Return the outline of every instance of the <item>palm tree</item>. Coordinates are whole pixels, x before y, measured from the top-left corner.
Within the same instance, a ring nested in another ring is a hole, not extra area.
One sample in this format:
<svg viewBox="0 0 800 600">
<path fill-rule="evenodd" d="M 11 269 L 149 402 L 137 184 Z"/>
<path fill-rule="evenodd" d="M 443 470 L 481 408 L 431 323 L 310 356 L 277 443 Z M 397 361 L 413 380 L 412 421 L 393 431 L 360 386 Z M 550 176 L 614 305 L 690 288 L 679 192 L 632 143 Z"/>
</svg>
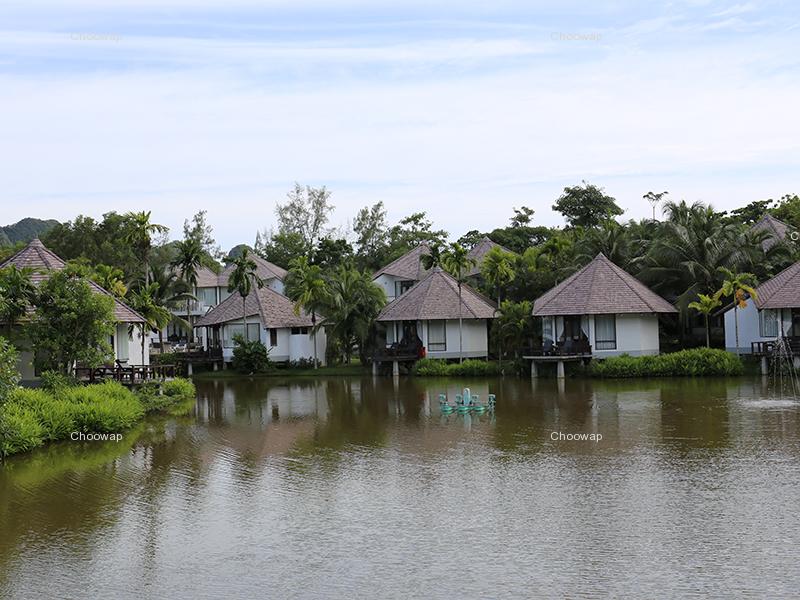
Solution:
<svg viewBox="0 0 800 600">
<path fill-rule="evenodd" d="M 99 264 L 93 270 L 91 277 L 96 283 L 119 298 L 125 297 L 128 289 L 124 282 L 125 275 L 122 270 L 116 267 L 103 264 Z"/>
<path fill-rule="evenodd" d="M 369 273 L 359 271 L 349 264 L 342 264 L 327 280 L 327 290 L 325 304 L 325 321 L 330 337 L 337 340 L 342 349 L 346 363 L 350 362 L 353 349 L 357 345 L 362 353 L 367 339 L 372 331 L 374 321 L 386 302 L 386 296 L 382 288 L 374 284 Z"/>
<path fill-rule="evenodd" d="M 439 244 L 434 243 L 434 244 L 429 245 L 429 252 L 420 256 L 420 262 L 423 268 L 427 271 L 439 266 L 441 266 L 443 257 L 442 249 Z"/>
<path fill-rule="evenodd" d="M 514 269 L 515 255 L 505 251 L 500 246 L 495 246 L 486 254 L 481 266 L 481 274 L 488 285 L 497 292 L 497 307 L 500 308 L 502 299 L 502 290 L 515 279 L 516 273 Z"/>
<path fill-rule="evenodd" d="M 10 265 L 0 270 L 0 319 L 6 323 L 10 337 L 14 326 L 26 313 L 36 298 L 37 289 L 32 279 L 35 270 L 28 267 L 19 268 L 15 265 Z"/>
<path fill-rule="evenodd" d="M 519 358 L 520 353 L 527 339 L 531 338 L 533 326 L 532 305 L 528 300 L 517 303 L 507 300 L 502 303 L 499 312 L 499 317 L 495 321 L 493 327 L 497 328 L 500 343 L 513 350 L 515 358 Z"/>
<path fill-rule="evenodd" d="M 442 258 L 442 264 L 446 271 L 456 279 L 458 286 L 459 314 L 459 363 L 463 362 L 463 328 L 462 305 L 462 284 L 464 280 L 465 273 L 476 264 L 475 260 L 469 256 L 469 251 L 458 243 L 453 243 L 448 251 Z"/>
<path fill-rule="evenodd" d="M 719 271 L 723 274 L 724 278 L 721 288 L 716 292 L 715 298 L 732 296 L 734 304 L 735 333 L 736 349 L 737 357 L 739 354 L 739 343 L 738 308 L 746 308 L 747 304 L 747 296 L 749 296 L 755 301 L 758 297 L 757 293 L 754 287 L 756 284 L 756 277 L 751 273 L 736 273 L 724 267 L 720 267 Z"/>
<path fill-rule="evenodd" d="M 151 211 L 142 211 L 140 212 L 130 212 L 125 215 L 128 220 L 128 225 L 122 241 L 131 245 L 138 251 L 141 260 L 145 280 L 145 284 L 149 283 L 149 255 L 152 244 L 152 236 L 157 234 L 166 233 L 169 229 L 165 226 L 151 222 Z"/>
<path fill-rule="evenodd" d="M 195 238 L 189 238 L 175 243 L 176 253 L 175 257 L 171 263 L 171 267 L 178 270 L 183 280 L 191 291 L 196 290 L 197 285 L 198 269 L 201 265 L 203 257 L 203 249 L 201 243 Z M 188 341 L 193 343 L 193 330 L 191 326 L 191 301 L 187 297 L 186 302 L 186 320 L 190 325 L 188 335 Z"/>
<path fill-rule="evenodd" d="M 689 303 L 687 307 L 691 308 L 704 315 L 705 320 L 706 340 L 706 346 L 710 348 L 710 334 L 709 317 L 710 313 L 722 303 L 716 295 L 710 296 L 703 294 L 698 294 L 699 301 L 694 301 Z"/>
<path fill-rule="evenodd" d="M 172 312 L 166 307 L 159 304 L 157 298 L 158 283 L 151 283 L 134 291 L 129 294 L 128 298 L 133 308 L 144 318 L 145 322 L 140 326 L 141 330 L 141 338 L 142 356 L 144 359 L 145 347 L 145 335 L 146 329 L 153 332 L 158 331 L 160 336 L 163 328 L 167 326 L 173 317 Z M 129 335 L 134 326 L 132 323 L 129 329 Z M 163 344 L 161 350 L 163 353 Z"/>
<path fill-rule="evenodd" d="M 151 283 L 150 293 L 154 302 L 158 305 L 168 310 L 171 316 L 170 320 L 158 329 L 160 353 L 163 353 L 163 330 L 170 322 L 186 330 L 190 329 L 190 324 L 171 311 L 181 303 L 187 301 L 195 301 L 196 297 L 184 288 L 184 283 L 173 270 L 155 267 L 151 267 L 149 276 Z"/>
<path fill-rule="evenodd" d="M 253 285 L 260 289 L 264 286 L 264 282 L 257 272 L 257 263 L 249 256 L 249 249 L 244 248 L 239 256 L 234 259 L 227 259 L 228 263 L 234 266 L 230 274 L 228 284 L 228 292 L 238 292 L 242 299 L 243 311 L 243 320 L 245 335 L 245 340 L 249 343 L 249 336 L 247 324 L 246 305 L 246 299 L 252 291 Z"/>
<path fill-rule="evenodd" d="M 290 268 L 285 284 L 285 291 L 287 296 L 294 301 L 294 312 L 299 316 L 301 309 L 311 313 L 312 325 L 312 332 L 314 347 L 314 369 L 318 368 L 317 341 L 317 331 L 316 316 L 319 309 L 324 306 L 327 296 L 327 288 L 319 265 L 310 265 L 307 257 L 301 256 L 291 261 Z"/>
</svg>

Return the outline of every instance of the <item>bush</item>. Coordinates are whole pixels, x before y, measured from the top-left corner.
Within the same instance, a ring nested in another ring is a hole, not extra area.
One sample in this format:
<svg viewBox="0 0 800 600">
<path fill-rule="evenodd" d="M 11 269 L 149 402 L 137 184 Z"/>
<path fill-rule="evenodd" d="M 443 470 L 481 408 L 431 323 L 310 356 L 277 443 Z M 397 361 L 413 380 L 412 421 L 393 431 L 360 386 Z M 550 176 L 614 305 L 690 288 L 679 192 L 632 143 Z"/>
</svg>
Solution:
<svg viewBox="0 0 800 600">
<path fill-rule="evenodd" d="M 4 338 L 0 338 L 0 405 L 4 402 L 9 393 L 18 385 L 20 376 L 17 368 L 18 358 L 17 353 L 13 345 Z"/>
<path fill-rule="evenodd" d="M 67 390 L 65 394 L 65 399 L 74 405 L 75 430 L 86 432 L 116 432 L 129 428 L 144 416 L 144 408 L 141 402 L 133 393 L 117 382 L 105 382 L 100 384 L 74 388 Z"/>
<path fill-rule="evenodd" d="M 9 397 L 9 403 L 32 413 L 42 427 L 44 439 L 48 441 L 63 439 L 69 436 L 70 432 L 75 431 L 75 413 L 74 406 L 68 401 L 60 399 L 43 389 L 35 389 L 17 388 Z"/>
<path fill-rule="evenodd" d="M 719 349 L 697 348 L 659 355 L 633 357 L 626 354 L 601 360 L 593 360 L 590 364 L 588 372 L 592 377 L 613 378 L 680 376 L 729 376 L 742 374 L 743 368 L 741 360 L 733 354 Z"/>
<path fill-rule="evenodd" d="M 57 394 L 67 388 L 79 386 L 79 382 L 73 377 L 56 371 L 49 370 L 42 373 L 41 377 L 42 383 L 42 387 L 46 390 Z"/>
<path fill-rule="evenodd" d="M 312 358 L 301 357 L 300 359 L 289 361 L 288 367 L 294 369 L 313 369 L 315 366 L 315 361 L 317 366 L 321 366 L 321 361 L 318 360 L 316 361 Z"/>
<path fill-rule="evenodd" d="M 187 379 L 177 378 L 172 380 L 164 382 L 161 387 L 162 391 L 166 396 L 175 397 L 187 398 L 196 396 L 196 389 L 193 383 Z"/>
<path fill-rule="evenodd" d="M 240 373 L 247 374 L 262 373 L 270 370 L 271 366 L 268 349 L 258 340 L 249 342 L 239 335 L 234 338 L 235 346 L 233 352 L 233 359 L 232 363 L 233 369 Z"/>
<path fill-rule="evenodd" d="M 174 365 L 178 363 L 178 354 L 174 352 L 169 352 L 165 353 L 161 353 L 151 354 L 150 357 L 151 364 L 156 365 Z"/>
<path fill-rule="evenodd" d="M 32 411 L 21 406 L 9 403 L 0 411 L 0 458 L 16 453 L 29 451 L 44 443 L 44 429 Z"/>
<path fill-rule="evenodd" d="M 448 363 L 443 360 L 425 358 L 418 361 L 414 366 L 413 373 L 420 376 L 492 376 L 499 375 L 499 369 L 497 363 L 472 359 L 466 360 L 462 363 Z"/>
</svg>

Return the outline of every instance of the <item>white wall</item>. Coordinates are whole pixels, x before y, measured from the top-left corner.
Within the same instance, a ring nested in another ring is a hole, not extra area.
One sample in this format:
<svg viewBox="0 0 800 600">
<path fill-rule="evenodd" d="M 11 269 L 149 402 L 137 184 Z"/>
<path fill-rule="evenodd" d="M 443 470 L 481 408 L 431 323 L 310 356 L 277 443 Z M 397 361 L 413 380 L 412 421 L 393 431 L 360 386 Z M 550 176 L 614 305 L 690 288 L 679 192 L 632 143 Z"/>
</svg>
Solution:
<svg viewBox="0 0 800 600">
<path fill-rule="evenodd" d="M 486 319 L 463 319 L 462 342 L 463 356 L 467 358 L 480 358 L 488 356 L 488 327 Z M 417 321 L 417 331 L 429 358 L 459 358 L 459 319 L 446 320 L 446 350 L 433 352 L 429 349 L 428 338 L 428 321 Z M 391 322 L 387 324 L 387 345 L 399 340 L 398 336 L 402 338 L 402 322 Z"/>
<path fill-rule="evenodd" d="M 141 337 L 142 333 L 140 326 L 134 326 L 130 335 L 128 331 L 129 328 L 127 323 L 117 323 L 114 339 L 114 359 L 130 365 L 149 365 L 149 344 L 150 342 L 148 332 L 145 331 L 145 340 L 144 353 L 142 353 Z M 124 359 L 127 353 L 127 361 Z"/>
<path fill-rule="evenodd" d="M 582 331 L 587 334 L 592 350 L 592 355 L 599 358 L 627 354 L 634 356 L 660 354 L 658 316 L 654 314 L 617 314 L 616 319 L 616 349 L 610 350 L 597 350 L 595 342 L 595 330 L 594 315 L 582 315 L 581 320 Z M 555 320 L 556 341 L 561 338 L 564 328 L 564 317 L 558 316 Z"/>
<path fill-rule="evenodd" d="M 395 282 L 400 279 L 386 274 L 382 274 L 372 281 L 386 292 L 387 301 L 390 302 L 395 299 Z"/>
<path fill-rule="evenodd" d="M 739 341 L 739 353 L 752 353 L 752 342 L 776 340 L 777 336 L 766 337 L 761 336 L 760 325 L 760 312 L 753 301 L 749 300 L 745 309 L 737 309 L 738 317 Z M 727 351 L 736 352 L 736 327 L 733 307 L 724 313 L 725 344 Z M 792 328 L 791 309 L 778 310 L 778 336 L 783 332 L 788 335 Z M 781 320 L 783 324 L 783 329 L 781 329 Z"/>
<path fill-rule="evenodd" d="M 310 326 L 307 334 L 291 334 L 291 328 L 277 328 L 277 343 L 274 347 L 270 345 L 270 332 L 262 326 L 259 318 L 248 319 L 248 326 L 257 322 L 259 329 L 259 339 L 269 351 L 270 361 L 277 362 L 295 361 L 302 358 L 313 359 L 314 355 L 314 343 Z M 324 366 L 327 342 L 325 331 L 321 330 L 317 332 L 317 358 Z M 231 362 L 233 357 L 233 348 L 223 348 L 223 358 L 225 362 Z M 224 324 L 221 332 L 222 340 L 226 337 L 226 329 L 228 325 L 243 324 L 242 319 Z"/>
</svg>

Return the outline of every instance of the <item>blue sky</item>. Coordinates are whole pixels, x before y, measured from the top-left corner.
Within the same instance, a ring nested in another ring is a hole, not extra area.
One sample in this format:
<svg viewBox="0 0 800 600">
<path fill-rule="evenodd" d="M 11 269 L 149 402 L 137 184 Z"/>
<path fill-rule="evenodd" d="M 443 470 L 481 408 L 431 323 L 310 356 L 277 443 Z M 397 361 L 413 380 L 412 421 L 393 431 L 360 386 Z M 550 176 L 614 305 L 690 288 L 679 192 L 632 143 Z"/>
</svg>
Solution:
<svg viewBox="0 0 800 600">
<path fill-rule="evenodd" d="M 295 182 L 329 186 L 337 209 L 332 221 L 345 229 L 357 208 L 383 199 L 393 221 L 421 209 L 456 237 L 468 229 L 487 230 L 506 223 L 514 206 L 532 206 L 538 224 L 559 225 L 562 219 L 549 209 L 562 188 L 585 179 L 602 186 L 626 209 L 625 219 L 649 215 L 644 192 L 668 190 L 672 199 L 703 200 L 723 209 L 800 190 L 800 10 L 790 2 L 522 2 L 506 0 L 487 2 L 276 1 L 124 0 L 113 3 L 77 0 L 70 2 L 5 2 L 0 21 L 0 152 L 5 224 L 27 215 L 68 220 L 81 213 L 97 216 L 108 210 L 147 209 L 178 234 L 184 217 L 205 208 L 223 246 L 252 241 L 257 230 L 274 225 L 274 206 Z"/>
</svg>

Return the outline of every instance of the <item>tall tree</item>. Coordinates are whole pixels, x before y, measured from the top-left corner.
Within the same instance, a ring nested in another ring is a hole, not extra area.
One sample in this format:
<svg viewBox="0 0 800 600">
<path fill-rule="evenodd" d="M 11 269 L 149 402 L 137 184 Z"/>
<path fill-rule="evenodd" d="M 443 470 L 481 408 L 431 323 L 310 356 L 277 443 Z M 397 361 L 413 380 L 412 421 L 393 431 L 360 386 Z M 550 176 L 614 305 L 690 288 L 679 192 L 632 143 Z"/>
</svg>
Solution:
<svg viewBox="0 0 800 600">
<path fill-rule="evenodd" d="M 709 319 L 710 315 L 717 307 L 721 305 L 721 302 L 716 295 L 710 296 L 703 294 L 698 294 L 698 300 L 689 303 L 688 307 L 693 309 L 704 316 L 706 336 L 706 347 L 710 347 L 710 326 Z"/>
<path fill-rule="evenodd" d="M 459 362 L 463 362 L 463 332 L 462 299 L 462 286 L 465 276 L 469 269 L 475 265 L 475 260 L 470 257 L 468 251 L 457 243 L 453 243 L 446 254 L 442 257 L 442 264 L 445 270 L 449 273 L 456 279 L 458 286 L 459 316 Z"/>
<path fill-rule="evenodd" d="M 188 301 L 196 301 L 197 299 L 188 289 L 185 284 L 174 270 L 153 266 L 150 270 L 149 296 L 156 305 L 168 311 L 171 316 L 170 320 L 158 329 L 160 354 L 164 351 L 163 336 L 164 329 L 170 322 L 188 331 L 191 326 L 189 322 L 176 315 L 173 311 L 182 303 Z"/>
<path fill-rule="evenodd" d="M 386 220 L 387 213 L 383 202 L 379 202 L 369 207 L 364 207 L 359 210 L 353 222 L 353 231 L 356 235 L 355 246 L 357 255 L 364 266 L 372 270 L 379 268 L 383 263 L 388 247 L 389 232 Z"/>
<path fill-rule="evenodd" d="M 122 241 L 134 247 L 141 262 L 141 266 L 144 275 L 145 283 L 149 283 L 149 257 L 152 246 L 152 239 L 154 235 L 167 233 L 168 227 L 151 222 L 151 211 L 142 211 L 140 212 L 130 212 L 125 215 L 128 221 L 128 228 Z"/>
<path fill-rule="evenodd" d="M 655 221 L 656 219 L 656 210 L 657 206 L 661 203 L 663 197 L 669 193 L 667 191 L 656 193 L 650 191 L 643 195 L 643 199 L 647 200 L 651 205 L 653 213 L 652 220 Z"/>
<path fill-rule="evenodd" d="M 161 304 L 158 299 L 158 290 L 159 284 L 154 281 L 149 284 L 130 293 L 128 299 L 133 309 L 137 311 L 146 321 L 140 325 L 142 358 L 145 354 L 146 334 L 149 331 L 160 333 L 173 320 L 173 314 L 167 307 Z M 163 343 L 159 352 L 163 354 Z M 134 324 L 129 327 L 129 335 Z"/>
<path fill-rule="evenodd" d="M 213 227 L 207 221 L 207 211 L 202 210 L 193 215 L 191 222 L 185 219 L 183 227 L 184 240 L 194 239 L 200 246 L 202 251 L 214 259 L 218 259 L 221 255 L 221 251 L 213 236 Z"/>
<path fill-rule="evenodd" d="M 755 289 L 756 281 L 755 276 L 751 273 L 736 273 L 724 267 L 718 269 L 724 278 L 721 287 L 715 295 L 715 300 L 724 297 L 732 297 L 734 308 L 735 331 L 736 353 L 739 356 L 739 339 L 738 310 L 746 308 L 748 296 L 754 300 L 759 299 Z"/>
<path fill-rule="evenodd" d="M 37 293 L 37 288 L 33 282 L 32 277 L 35 271 L 28 267 L 19 268 L 15 265 L 10 265 L 0 270 L 0 320 L 6 324 L 9 339 L 11 339 L 14 326 L 24 317 L 30 307 L 34 304 Z"/>
<path fill-rule="evenodd" d="M 426 216 L 426 212 L 418 212 L 404 218 L 389 230 L 389 251 L 388 260 L 393 260 L 401 256 L 422 243 L 427 243 L 431 246 L 438 245 L 443 246 L 447 237 L 447 231 L 433 229 L 433 223 Z"/>
<path fill-rule="evenodd" d="M 429 250 L 427 253 L 420 255 L 420 262 L 423 268 L 427 271 L 433 269 L 433 268 L 442 266 L 442 261 L 444 257 L 441 244 L 435 243 L 429 246 Z"/>
<path fill-rule="evenodd" d="M 320 266 L 310 264 L 307 257 L 298 257 L 293 261 L 285 282 L 285 291 L 287 296 L 294 301 L 294 312 L 299 315 L 302 309 L 311 314 L 312 322 L 312 332 L 314 348 L 314 369 L 318 368 L 317 337 L 317 312 L 326 305 L 328 291 Z"/>
<path fill-rule="evenodd" d="M 174 259 L 171 264 L 172 268 L 177 269 L 182 279 L 186 284 L 191 293 L 196 293 L 198 277 L 198 270 L 201 265 L 203 257 L 203 248 L 200 240 L 195 237 L 189 237 L 176 243 L 176 254 Z M 191 318 L 191 300 L 186 298 L 186 318 L 189 328 L 187 337 L 189 342 L 193 343 L 193 330 Z"/>
<path fill-rule="evenodd" d="M 282 234 L 292 233 L 297 234 L 303 239 L 305 255 L 310 256 L 318 241 L 324 236 L 330 213 L 334 207 L 330 202 L 331 192 L 323 186 L 316 188 L 295 183 L 294 187 L 287 195 L 287 201 L 283 204 L 277 203 L 276 208 L 276 214 L 278 218 L 278 232 Z"/>
<path fill-rule="evenodd" d="M 595 227 L 604 221 L 623 214 L 623 210 L 616 204 L 616 199 L 605 194 L 603 189 L 583 180 L 582 185 L 565 187 L 563 192 L 552 207 L 553 210 L 562 214 L 570 227 Z"/>
<path fill-rule="evenodd" d="M 498 310 L 501 305 L 503 290 L 515 279 L 516 273 L 514 269 L 516 258 L 514 254 L 505 251 L 500 247 L 495 245 L 486 255 L 481 265 L 481 274 L 486 283 L 496 296 Z"/>
<path fill-rule="evenodd" d="M 254 286 L 259 289 L 263 287 L 264 282 L 257 272 L 257 265 L 250 255 L 249 251 L 245 248 L 237 258 L 227 261 L 234 266 L 229 276 L 228 291 L 231 292 L 237 291 L 241 297 L 243 309 L 243 320 L 245 336 L 245 340 L 249 343 L 249 334 L 247 324 L 247 318 L 246 299 L 251 292 Z"/>
</svg>

